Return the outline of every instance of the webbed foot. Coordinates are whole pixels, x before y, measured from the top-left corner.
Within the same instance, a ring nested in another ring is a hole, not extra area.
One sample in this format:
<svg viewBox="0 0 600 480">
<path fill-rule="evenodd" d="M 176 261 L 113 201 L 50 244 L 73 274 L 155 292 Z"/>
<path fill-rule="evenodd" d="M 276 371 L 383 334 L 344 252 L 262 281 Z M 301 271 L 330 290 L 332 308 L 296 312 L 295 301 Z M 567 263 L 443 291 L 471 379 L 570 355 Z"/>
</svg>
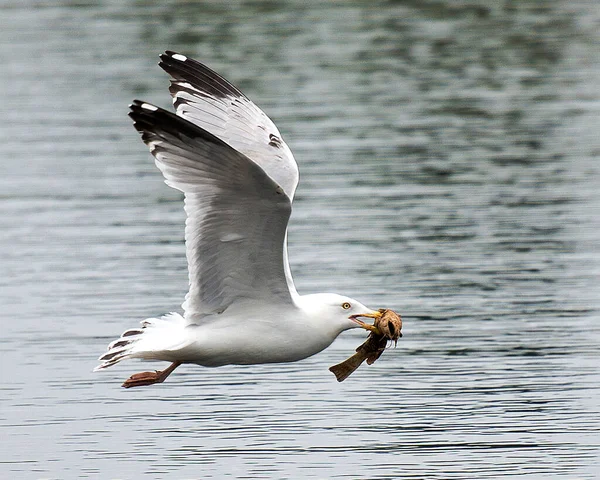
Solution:
<svg viewBox="0 0 600 480">
<path fill-rule="evenodd" d="M 173 362 L 168 368 L 162 371 L 146 372 L 142 372 L 131 375 L 122 385 L 122 387 L 127 388 L 150 385 L 157 383 L 162 383 L 182 362 Z"/>
</svg>

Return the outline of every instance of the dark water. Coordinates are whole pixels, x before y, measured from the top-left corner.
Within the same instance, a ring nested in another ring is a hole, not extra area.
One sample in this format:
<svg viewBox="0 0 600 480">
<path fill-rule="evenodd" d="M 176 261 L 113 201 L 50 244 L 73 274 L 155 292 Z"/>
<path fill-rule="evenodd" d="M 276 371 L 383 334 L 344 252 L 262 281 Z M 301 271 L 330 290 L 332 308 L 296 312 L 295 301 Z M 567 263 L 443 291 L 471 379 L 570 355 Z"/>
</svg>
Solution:
<svg viewBox="0 0 600 480">
<path fill-rule="evenodd" d="M 474 1 L 342 3 L 328 8 L 300 1 L 243 3 L 170 1 L 40 2 L 2 1 L 0 9 L 0 228 L 1 375 L 0 388 L 0 477 L 5 478 L 281 478 L 566 478 L 600 478 L 600 287 L 600 11 L 594 1 Z M 393 307 L 403 313 L 405 337 L 374 366 L 363 368 L 341 385 L 326 369 L 346 357 L 364 336 L 357 332 L 346 334 L 324 353 L 298 364 L 210 369 L 183 366 L 164 385 L 133 391 L 119 388 L 122 379 L 148 366 L 129 361 L 101 374 L 90 373 L 107 342 L 142 319 L 179 308 L 188 282 L 182 240 L 183 211 L 178 193 L 166 187 L 126 116 L 128 103 L 136 97 L 168 106 L 167 78 L 156 65 L 157 55 L 168 48 L 203 60 L 236 83 L 276 121 L 299 162 L 302 176 L 290 230 L 290 258 L 299 292 L 334 291 L 357 297 L 369 305 Z"/>
</svg>

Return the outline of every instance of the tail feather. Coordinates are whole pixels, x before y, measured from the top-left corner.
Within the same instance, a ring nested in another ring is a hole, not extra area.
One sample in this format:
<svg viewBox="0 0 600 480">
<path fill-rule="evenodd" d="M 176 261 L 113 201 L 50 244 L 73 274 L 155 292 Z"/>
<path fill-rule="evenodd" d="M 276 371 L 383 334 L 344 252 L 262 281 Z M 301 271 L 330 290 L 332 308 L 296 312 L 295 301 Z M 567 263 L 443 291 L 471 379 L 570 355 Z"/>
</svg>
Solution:
<svg viewBox="0 0 600 480">
<path fill-rule="evenodd" d="M 109 344 L 106 352 L 99 357 L 100 364 L 93 371 L 98 371 L 109 367 L 127 358 L 137 358 L 165 360 L 170 360 L 168 352 L 182 347 L 185 343 L 182 334 L 184 325 L 184 320 L 182 316 L 176 313 L 171 313 L 159 318 L 151 318 L 141 321 L 142 328 L 128 329 L 120 337 Z"/>
<path fill-rule="evenodd" d="M 110 343 L 107 349 L 108 351 L 117 349 L 120 347 L 124 347 L 130 344 L 132 340 L 133 339 L 122 339 L 120 338 Z M 105 355 L 104 354 L 101 358 L 101 359 L 105 357 Z"/>
<path fill-rule="evenodd" d="M 130 329 L 126 331 L 120 336 L 125 337 L 141 334 L 143 333 L 143 330 L 139 329 Z M 144 326 L 148 326 L 145 324 L 149 321 L 147 320 L 145 320 L 141 322 L 140 323 Z"/>
</svg>

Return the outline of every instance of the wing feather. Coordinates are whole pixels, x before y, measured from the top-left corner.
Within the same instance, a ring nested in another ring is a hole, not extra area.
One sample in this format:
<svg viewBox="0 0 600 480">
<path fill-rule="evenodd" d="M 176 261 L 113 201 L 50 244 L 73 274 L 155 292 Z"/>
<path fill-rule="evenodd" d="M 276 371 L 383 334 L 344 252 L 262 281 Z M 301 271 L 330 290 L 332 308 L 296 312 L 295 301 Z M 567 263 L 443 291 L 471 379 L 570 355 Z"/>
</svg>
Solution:
<svg viewBox="0 0 600 480">
<path fill-rule="evenodd" d="M 292 154 L 277 128 L 265 113 L 252 102 L 237 88 L 211 69 L 201 63 L 174 52 L 168 51 L 161 55 L 159 65 L 172 77 L 170 89 L 177 114 L 211 133 L 255 162 L 279 185 L 292 200 L 298 183 L 298 167 Z"/>
<path fill-rule="evenodd" d="M 211 133 L 179 116 L 143 102 L 134 101 L 129 114 L 153 156 L 168 185 L 185 193 L 185 210 L 187 214 L 185 235 L 190 287 L 184 305 L 186 322 L 193 323 L 201 322 L 204 316 L 223 311 L 236 301 L 263 299 L 273 302 L 292 303 L 295 292 L 288 268 L 285 241 L 287 225 L 291 211 L 291 200 L 282 187 L 267 174 L 261 166 Z"/>
</svg>

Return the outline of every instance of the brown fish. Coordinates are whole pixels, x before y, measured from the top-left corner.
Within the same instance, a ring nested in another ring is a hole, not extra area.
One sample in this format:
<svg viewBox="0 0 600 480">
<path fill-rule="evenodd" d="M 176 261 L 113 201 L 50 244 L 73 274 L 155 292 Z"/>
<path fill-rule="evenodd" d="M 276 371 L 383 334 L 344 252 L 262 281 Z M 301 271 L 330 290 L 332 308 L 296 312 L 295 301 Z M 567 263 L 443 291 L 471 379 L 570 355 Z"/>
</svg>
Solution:
<svg viewBox="0 0 600 480">
<path fill-rule="evenodd" d="M 400 315 L 389 309 L 380 309 L 377 314 L 369 315 L 369 314 L 357 316 L 374 318 L 374 324 L 371 325 L 354 318 L 361 326 L 371 332 L 366 341 L 356 349 L 356 353 L 343 362 L 333 366 L 329 369 L 335 376 L 339 383 L 344 380 L 351 374 L 366 360 L 369 365 L 373 364 L 381 355 L 386 348 L 388 340 L 393 340 L 396 345 L 398 340 L 402 335 L 401 331 L 402 325 L 402 321 Z"/>
</svg>

